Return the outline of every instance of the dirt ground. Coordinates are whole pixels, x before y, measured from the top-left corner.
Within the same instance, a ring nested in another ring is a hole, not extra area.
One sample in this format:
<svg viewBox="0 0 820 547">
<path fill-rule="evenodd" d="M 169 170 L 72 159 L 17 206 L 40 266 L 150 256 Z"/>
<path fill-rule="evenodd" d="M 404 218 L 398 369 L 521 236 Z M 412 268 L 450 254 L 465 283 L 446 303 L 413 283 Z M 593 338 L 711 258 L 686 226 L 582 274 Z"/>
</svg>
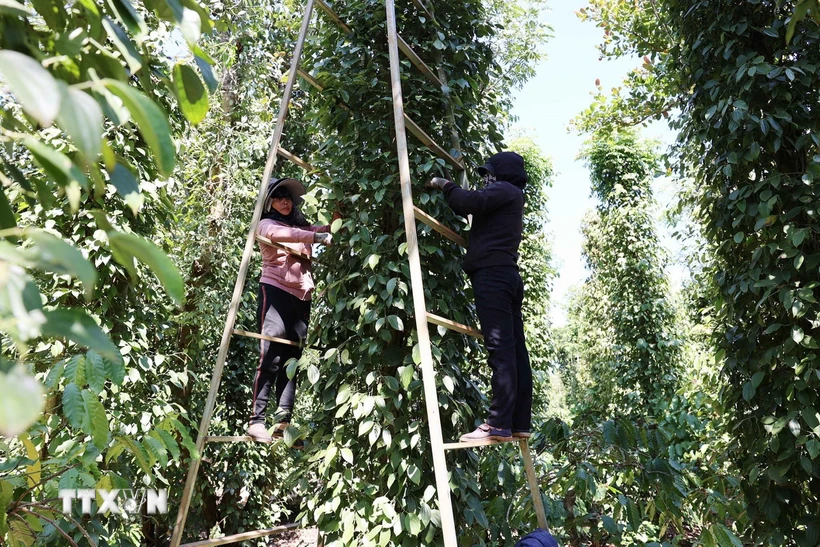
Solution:
<svg viewBox="0 0 820 547">
<path fill-rule="evenodd" d="M 310 528 L 306 529 L 301 529 L 290 531 L 272 536 L 268 545 L 271 547 L 313 547 L 317 545 L 318 531 L 316 528 Z"/>
</svg>

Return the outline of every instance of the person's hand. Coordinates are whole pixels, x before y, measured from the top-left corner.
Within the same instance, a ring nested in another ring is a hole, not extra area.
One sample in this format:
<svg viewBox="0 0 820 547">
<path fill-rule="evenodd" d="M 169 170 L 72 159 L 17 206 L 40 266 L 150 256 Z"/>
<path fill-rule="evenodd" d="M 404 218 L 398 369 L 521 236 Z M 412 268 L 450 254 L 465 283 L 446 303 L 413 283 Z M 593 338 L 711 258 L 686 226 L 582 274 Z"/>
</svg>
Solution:
<svg viewBox="0 0 820 547">
<path fill-rule="evenodd" d="M 314 233 L 314 242 L 323 245 L 328 246 L 332 245 L 332 235 L 329 233 Z"/>
<path fill-rule="evenodd" d="M 426 185 L 428 188 L 432 188 L 436 189 L 443 190 L 445 185 L 450 182 L 449 180 L 441 177 L 435 177 L 428 181 Z"/>
</svg>

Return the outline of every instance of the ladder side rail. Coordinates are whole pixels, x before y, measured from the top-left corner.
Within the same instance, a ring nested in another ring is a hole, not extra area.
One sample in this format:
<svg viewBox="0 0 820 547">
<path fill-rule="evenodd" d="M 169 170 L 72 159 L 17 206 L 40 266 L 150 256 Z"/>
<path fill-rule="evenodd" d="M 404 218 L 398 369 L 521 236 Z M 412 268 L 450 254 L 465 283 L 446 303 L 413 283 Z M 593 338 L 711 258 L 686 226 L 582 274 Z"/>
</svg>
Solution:
<svg viewBox="0 0 820 547">
<path fill-rule="evenodd" d="M 541 493 L 535 473 L 533 462 L 527 439 L 520 439 L 519 444 L 527 478 L 529 485 L 534 508 L 536 513 L 538 525 L 544 530 L 548 530 L 546 516 Z"/>
<path fill-rule="evenodd" d="M 434 15 L 421 0 L 412 0 L 412 3 L 432 21 L 435 19 Z"/>
<path fill-rule="evenodd" d="M 386 9 L 392 95 L 404 218 L 414 306 L 414 312 L 421 356 L 421 364 L 428 421 L 430 432 L 437 492 L 445 547 L 458 547 L 450 495 L 449 480 L 443 446 L 443 440 L 435 382 L 435 375 L 427 319 L 420 259 L 414 213 L 407 142 L 405 130 L 397 33 L 395 6 L 394 0 L 386 0 Z"/>
<path fill-rule="evenodd" d="M 199 428 L 195 449 L 199 452 L 197 459 L 192 457 L 181 499 L 178 513 L 171 540 L 170 547 L 179 547 L 188 512 L 209 426 L 229 347 L 234 325 L 254 247 L 256 226 L 260 218 L 266 193 L 266 187 L 276 162 L 276 154 L 283 131 L 283 127 L 297 73 L 297 69 L 310 24 L 314 4 L 314 0 L 308 0 L 300 31 L 294 51 L 289 76 L 281 99 L 279 112 L 258 196 L 246 242 L 240 267 L 222 337 L 218 355 L 212 378 L 210 389 Z"/>
</svg>

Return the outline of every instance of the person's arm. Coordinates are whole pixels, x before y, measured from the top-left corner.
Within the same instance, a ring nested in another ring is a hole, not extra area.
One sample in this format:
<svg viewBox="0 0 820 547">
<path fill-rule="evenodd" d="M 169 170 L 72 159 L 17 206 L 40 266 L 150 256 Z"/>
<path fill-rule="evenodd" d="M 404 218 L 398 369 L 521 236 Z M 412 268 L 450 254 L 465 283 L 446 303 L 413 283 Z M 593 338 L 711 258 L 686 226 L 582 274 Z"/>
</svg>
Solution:
<svg viewBox="0 0 820 547">
<path fill-rule="evenodd" d="M 301 229 L 276 223 L 266 218 L 258 223 L 256 233 L 272 241 L 283 243 L 296 243 L 313 244 L 315 235 L 313 230 L 306 229 Z"/>
<path fill-rule="evenodd" d="M 481 215 L 492 211 L 511 201 L 513 197 L 507 188 L 499 184 L 493 184 L 480 190 L 465 190 L 451 181 L 444 185 L 443 190 L 446 199 L 451 208 L 457 213 L 463 216 L 471 214 Z"/>
<path fill-rule="evenodd" d="M 330 225 L 312 225 L 308 228 L 306 228 L 315 233 L 328 233 L 332 230 Z"/>
</svg>

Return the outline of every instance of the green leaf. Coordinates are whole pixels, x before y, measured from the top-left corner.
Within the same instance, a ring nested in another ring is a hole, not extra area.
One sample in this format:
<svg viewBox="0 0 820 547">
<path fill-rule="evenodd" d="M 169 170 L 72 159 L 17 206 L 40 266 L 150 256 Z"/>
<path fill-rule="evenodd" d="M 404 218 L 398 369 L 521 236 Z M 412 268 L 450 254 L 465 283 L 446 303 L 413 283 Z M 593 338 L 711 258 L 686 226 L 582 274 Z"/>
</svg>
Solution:
<svg viewBox="0 0 820 547">
<path fill-rule="evenodd" d="M 68 339 L 78 344 L 94 350 L 104 357 L 113 361 L 122 362 L 122 356 L 117 348 L 103 331 L 85 311 L 72 309 L 59 309 L 44 312 L 46 320 L 41 329 L 44 336 L 50 336 Z"/>
<path fill-rule="evenodd" d="M 112 251 L 116 249 L 115 256 L 120 263 L 127 267 L 120 257 L 135 257 L 147 266 L 156 276 L 162 284 L 168 294 L 178 307 L 184 302 L 185 292 L 184 283 L 181 275 L 175 265 L 161 249 L 151 242 L 137 235 L 116 231 L 109 231 L 108 236 Z"/>
<path fill-rule="evenodd" d="M 179 23 L 182 19 L 183 7 L 179 0 L 145 0 L 145 5 L 156 13 L 159 18 L 170 22 Z"/>
<path fill-rule="evenodd" d="M 202 19 L 197 11 L 185 7 L 183 10 L 182 19 L 179 23 L 178 27 L 184 38 L 189 46 L 194 46 L 201 36 L 202 28 Z"/>
<path fill-rule="evenodd" d="M 343 222 L 344 221 L 340 218 L 335 220 L 334 220 L 331 225 L 331 233 L 335 234 L 336 233 L 341 229 Z"/>
<path fill-rule="evenodd" d="M 352 451 L 348 448 L 342 448 L 340 452 L 343 459 L 348 462 L 348 463 L 353 464 L 353 455 Z"/>
<path fill-rule="evenodd" d="M 21 4 L 14 0 L 0 0 L 0 14 L 26 17 L 34 14 L 28 10 Z"/>
<path fill-rule="evenodd" d="M 86 380 L 93 393 L 98 394 L 102 392 L 104 388 L 108 370 L 101 355 L 93 351 L 88 351 L 85 360 L 85 374 Z"/>
<path fill-rule="evenodd" d="M 347 401 L 350 397 L 350 385 L 344 383 L 338 390 L 336 398 L 336 404 L 339 405 Z"/>
<path fill-rule="evenodd" d="M 620 531 L 618 526 L 616 522 L 612 518 L 607 515 L 603 515 L 602 520 L 604 528 L 608 533 L 614 536 L 619 535 Z"/>
<path fill-rule="evenodd" d="M 125 369 L 124 362 L 120 361 L 114 361 L 107 359 L 102 359 L 106 367 L 106 374 L 108 378 L 110 378 L 115 385 L 122 385 L 125 375 Z"/>
<path fill-rule="evenodd" d="M 744 382 L 742 389 L 742 395 L 744 399 L 748 402 L 753 398 L 755 392 L 755 388 L 751 382 Z"/>
<path fill-rule="evenodd" d="M 188 120 L 195 125 L 201 122 L 206 117 L 208 110 L 208 95 L 199 77 L 192 67 L 182 63 L 177 63 L 173 69 L 173 81 L 181 111 Z"/>
<path fill-rule="evenodd" d="M 64 154 L 41 142 L 33 136 L 26 136 L 23 140 L 23 142 L 32 154 L 39 165 L 62 187 L 67 187 L 74 183 L 84 188 L 88 188 L 88 182 L 85 176 L 75 164 Z M 78 198 L 76 203 L 72 203 L 72 207 L 76 208 L 78 204 Z"/>
<path fill-rule="evenodd" d="M 407 390 L 414 377 L 414 367 L 409 365 L 398 368 L 400 380 L 404 389 Z"/>
<path fill-rule="evenodd" d="M 159 462 L 161 467 L 166 467 L 168 463 L 167 451 L 162 441 L 154 436 L 149 435 L 144 438 L 143 445 L 147 449 L 146 452 L 151 455 L 153 460 Z"/>
<path fill-rule="evenodd" d="M 141 445 L 131 438 L 123 435 L 124 436 L 116 436 L 116 441 L 124 445 L 129 452 L 133 455 L 143 472 L 150 474 L 152 470 L 149 461 L 148 456 L 144 449 Z"/>
<path fill-rule="evenodd" d="M 108 425 L 108 420 L 104 409 L 97 396 L 88 390 L 82 390 L 82 397 L 85 404 L 86 412 L 85 416 L 86 420 L 82 429 L 92 435 L 93 444 L 102 451 L 108 443 L 109 430 Z"/>
<path fill-rule="evenodd" d="M 5 189 L 0 186 L 0 230 L 1 230 L 17 227 L 17 221 L 16 216 L 5 193 Z"/>
<path fill-rule="evenodd" d="M 115 187 L 118 193 L 129 207 L 134 215 L 137 215 L 144 203 L 144 197 L 141 193 L 139 183 L 134 174 L 126 167 L 120 163 L 117 163 L 113 171 L 109 173 L 110 181 Z"/>
<path fill-rule="evenodd" d="M 630 499 L 627 505 L 627 513 L 630 530 L 635 531 L 639 530 L 641 523 L 641 513 L 640 509 L 636 503 Z"/>
<path fill-rule="evenodd" d="M 409 479 L 415 484 L 420 484 L 421 480 L 421 472 L 419 468 L 414 464 L 409 464 L 407 468 L 407 474 Z"/>
<path fill-rule="evenodd" d="M 717 524 L 715 527 L 715 537 L 719 545 L 727 547 L 731 546 L 736 547 L 743 547 L 743 543 L 734 534 L 734 533 L 725 526 L 721 524 Z"/>
<path fill-rule="evenodd" d="M 24 367 L 18 364 L 14 366 L 7 372 L 0 371 L 0 435 L 10 439 L 23 432 L 36 422 L 40 415 L 45 404 L 44 392 L 42 387 L 36 379 L 26 371 Z"/>
<path fill-rule="evenodd" d="M 62 105 L 57 120 L 58 125 L 70 135 L 79 151 L 89 163 L 95 161 L 101 150 L 101 144 L 104 127 L 102 110 L 97 101 L 92 97 L 83 91 L 66 86 L 61 83 Z"/>
<path fill-rule="evenodd" d="M 105 0 L 112 12 L 116 17 L 129 31 L 133 35 L 139 39 L 147 30 L 147 27 L 140 17 L 136 10 L 131 4 L 129 0 Z"/>
<path fill-rule="evenodd" d="M 313 364 L 309 364 L 307 371 L 307 375 L 308 379 L 311 384 L 315 384 L 319 381 L 320 377 L 320 372 L 318 368 Z"/>
<path fill-rule="evenodd" d="M 807 407 L 803 408 L 801 413 L 804 420 L 809 427 L 816 435 L 820 436 L 820 412 L 818 412 L 812 407 Z"/>
<path fill-rule="evenodd" d="M 210 93 L 214 93 L 218 86 L 218 82 L 213 73 L 213 71 L 210 63 L 200 55 L 195 55 L 195 62 L 198 67 Z"/>
<path fill-rule="evenodd" d="M 55 389 L 63 375 L 65 368 L 66 360 L 61 360 L 53 365 L 49 371 L 46 378 L 44 382 L 45 386 L 49 389 Z"/>
<path fill-rule="evenodd" d="M 37 268 L 43 271 L 51 272 L 63 275 L 70 275 L 75 277 L 83 283 L 85 299 L 91 301 L 97 280 L 97 271 L 93 266 L 84 256 L 80 250 L 57 237 L 45 231 L 29 228 L 24 231 L 24 236 L 34 243 L 30 253 L 31 263 L 27 266 Z"/>
<path fill-rule="evenodd" d="M 166 448 L 171 454 L 171 455 L 174 460 L 178 460 L 180 456 L 180 450 L 178 444 L 175 439 L 170 433 L 163 429 L 156 429 L 150 434 L 154 434 L 160 438 Z"/>
<path fill-rule="evenodd" d="M 403 331 L 404 328 L 402 320 L 398 316 L 394 315 L 389 315 L 387 318 L 388 322 L 392 328 L 398 331 Z"/>
<path fill-rule="evenodd" d="M 115 80 L 108 79 L 103 81 L 105 88 L 121 99 L 137 124 L 141 134 L 152 150 L 157 167 L 163 177 L 168 177 L 174 168 L 176 158 L 175 145 L 171 137 L 171 133 L 165 113 L 150 99 L 128 84 Z"/>
<path fill-rule="evenodd" d="M 798 344 L 802 341 L 805 336 L 804 332 L 802 328 L 798 326 L 792 326 L 791 336 L 794 342 Z"/>
<path fill-rule="evenodd" d="M 61 95 L 57 82 L 43 66 L 32 58 L 16 51 L 6 50 L 0 50 L 0 74 L 11 89 L 16 98 L 20 101 L 24 111 L 44 127 L 50 126 L 57 116 L 60 109 Z"/>
<path fill-rule="evenodd" d="M 81 392 L 78 386 L 72 382 L 65 386 L 62 397 L 62 408 L 64 416 L 67 418 L 71 426 L 77 429 L 81 429 L 86 419 L 86 409 Z"/>
<path fill-rule="evenodd" d="M 102 23 L 109 37 L 122 55 L 132 74 L 138 72 L 141 68 L 143 64 L 142 58 L 127 33 L 118 25 L 107 17 L 103 17 Z"/>
<path fill-rule="evenodd" d="M 415 364 L 418 365 L 421 363 L 421 356 L 420 347 L 418 343 L 413 346 L 412 353 L 412 359 Z"/>
</svg>

